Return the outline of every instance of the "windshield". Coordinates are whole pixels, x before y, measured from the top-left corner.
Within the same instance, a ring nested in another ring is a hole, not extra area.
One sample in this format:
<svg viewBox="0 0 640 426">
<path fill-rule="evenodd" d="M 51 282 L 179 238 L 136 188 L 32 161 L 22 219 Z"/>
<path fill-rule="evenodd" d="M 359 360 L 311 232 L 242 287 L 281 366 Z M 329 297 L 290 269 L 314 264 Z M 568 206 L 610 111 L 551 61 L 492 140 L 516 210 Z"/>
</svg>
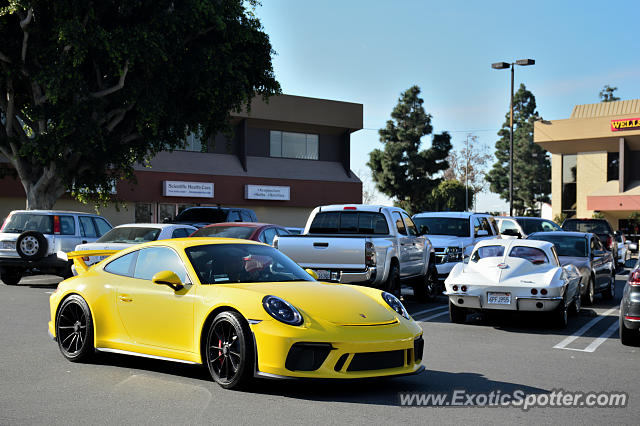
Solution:
<svg viewBox="0 0 640 426">
<path fill-rule="evenodd" d="M 554 244 L 558 256 L 579 257 L 587 257 L 587 240 L 585 237 L 560 235 L 534 235 L 531 239 L 546 241 Z"/>
<path fill-rule="evenodd" d="M 189 247 L 185 251 L 202 284 L 225 284 L 229 283 L 307 281 L 315 281 L 310 275 L 294 262 L 278 250 L 268 246 L 255 244 L 210 244 Z"/>
<path fill-rule="evenodd" d="M 53 234 L 53 216 L 49 215 L 26 213 L 15 213 L 11 215 L 3 226 L 1 231 L 7 233 L 21 233 L 25 231 L 37 231 L 46 234 Z"/>
<path fill-rule="evenodd" d="M 95 242 L 102 243 L 120 243 L 137 244 L 150 241 L 155 241 L 158 237 L 161 230 L 157 228 L 143 227 L 117 227 L 112 229 L 102 236 Z"/>
<path fill-rule="evenodd" d="M 187 209 L 177 215 L 174 221 L 181 222 L 194 222 L 217 223 L 226 221 L 227 213 L 225 210 L 216 208 L 190 208 L 192 209 Z"/>
<path fill-rule="evenodd" d="M 244 226 L 213 226 L 209 227 L 202 228 L 192 234 L 192 237 L 205 237 L 209 236 L 229 238 L 248 239 L 256 229 L 254 227 Z"/>
<path fill-rule="evenodd" d="M 566 231 L 587 232 L 598 234 L 608 234 L 613 233 L 608 225 L 608 223 L 604 221 L 592 220 L 568 220 L 563 223 L 562 229 Z"/>
<path fill-rule="evenodd" d="M 522 228 L 525 234 L 531 234 L 537 232 L 543 232 L 562 231 L 563 229 L 555 223 L 551 221 L 543 219 L 531 218 L 517 218 L 516 220 Z"/>
<path fill-rule="evenodd" d="M 426 233 L 432 235 L 443 235 L 459 237 L 470 237 L 470 223 L 468 218 L 457 218 L 435 217 L 414 217 L 414 221 L 421 233 Z"/>
<path fill-rule="evenodd" d="M 385 217 L 382 213 L 370 212 L 359 212 L 349 211 L 345 212 L 335 211 L 330 212 L 320 212 L 316 214 L 309 229 L 309 234 L 370 234 L 387 235 L 389 231 Z"/>
</svg>

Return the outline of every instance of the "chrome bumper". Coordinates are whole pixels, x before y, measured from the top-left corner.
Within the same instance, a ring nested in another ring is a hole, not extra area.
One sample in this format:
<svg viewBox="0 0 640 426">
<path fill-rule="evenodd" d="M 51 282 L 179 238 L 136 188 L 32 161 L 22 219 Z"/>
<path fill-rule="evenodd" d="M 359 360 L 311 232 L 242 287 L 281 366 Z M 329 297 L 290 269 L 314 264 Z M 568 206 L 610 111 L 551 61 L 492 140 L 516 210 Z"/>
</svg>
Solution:
<svg viewBox="0 0 640 426">
<path fill-rule="evenodd" d="M 347 284 L 352 283 L 371 283 L 375 280 L 377 273 L 376 267 L 367 267 L 364 271 L 352 272 L 341 272 L 339 282 Z"/>
<path fill-rule="evenodd" d="M 520 305 L 520 301 L 524 301 L 545 302 L 556 302 L 564 300 L 562 296 L 545 297 L 541 296 L 515 296 L 515 304 L 516 310 L 521 310 Z M 477 301 L 477 306 L 472 306 L 472 308 L 478 308 L 482 309 L 487 308 L 487 305 L 483 303 L 482 297 L 479 295 L 472 295 L 464 293 L 456 292 L 442 292 L 446 296 L 451 297 L 470 298 Z M 498 306 L 510 306 L 508 305 L 495 305 Z M 542 309 L 536 309 L 539 310 L 544 310 Z"/>
</svg>

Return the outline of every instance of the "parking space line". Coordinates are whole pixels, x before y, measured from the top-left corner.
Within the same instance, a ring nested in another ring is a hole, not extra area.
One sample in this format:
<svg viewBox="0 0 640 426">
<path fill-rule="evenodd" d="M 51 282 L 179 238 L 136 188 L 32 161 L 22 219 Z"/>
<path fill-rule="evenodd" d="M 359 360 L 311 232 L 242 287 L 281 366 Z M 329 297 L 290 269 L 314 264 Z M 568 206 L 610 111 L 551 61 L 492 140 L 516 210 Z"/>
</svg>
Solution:
<svg viewBox="0 0 640 426">
<path fill-rule="evenodd" d="M 585 350 L 566 348 L 572 342 L 580 337 L 597 323 L 619 308 L 615 307 L 604 312 L 595 318 L 590 321 L 577 331 L 563 340 L 552 348 L 559 349 L 566 349 L 570 350 L 587 351 Z M 605 337 L 602 337 L 610 331 L 611 327 L 596 340 L 601 339 L 606 339 L 612 332 Z M 593 352 L 602 342 L 600 342 L 589 352 Z M 588 346 L 591 347 L 595 341 Z M 617 321 L 616 324 L 617 327 Z"/>
<path fill-rule="evenodd" d="M 425 318 L 418 319 L 415 321 L 420 322 L 425 322 L 438 317 L 449 314 L 448 309 L 445 309 L 445 311 L 437 313 L 433 315 L 429 316 Z"/>
<path fill-rule="evenodd" d="M 619 322 L 615 321 L 601 336 L 596 339 L 588 346 L 583 350 L 586 352 L 594 352 L 597 348 L 599 346 L 603 343 L 612 335 L 617 331 L 619 326 Z"/>
<path fill-rule="evenodd" d="M 447 308 L 446 306 L 439 306 L 437 307 L 428 309 L 416 312 L 410 315 L 415 318 L 417 316 L 430 312 Z"/>
</svg>

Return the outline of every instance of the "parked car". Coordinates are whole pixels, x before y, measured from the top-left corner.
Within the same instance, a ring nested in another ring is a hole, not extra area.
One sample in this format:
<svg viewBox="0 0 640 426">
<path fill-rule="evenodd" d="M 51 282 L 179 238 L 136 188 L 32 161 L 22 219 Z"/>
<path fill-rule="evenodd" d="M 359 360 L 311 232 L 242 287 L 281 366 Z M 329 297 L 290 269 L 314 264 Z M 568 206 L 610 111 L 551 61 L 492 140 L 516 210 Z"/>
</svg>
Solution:
<svg viewBox="0 0 640 426">
<path fill-rule="evenodd" d="M 492 216 L 484 213 L 460 212 L 426 212 L 416 214 L 412 217 L 420 233 L 428 237 L 434 247 L 435 256 L 438 278 L 441 282 L 448 276 L 453 266 L 462 261 L 465 256 L 469 256 L 473 248 L 478 241 L 497 238 L 498 234 L 498 229 Z"/>
<path fill-rule="evenodd" d="M 499 311 L 532 311 L 550 314 L 555 325 L 562 328 L 566 327 L 569 308 L 577 313 L 580 309 L 580 273 L 574 265 L 561 266 L 552 243 L 533 240 L 496 239 L 477 243 L 468 263 L 460 263 L 455 265 L 445 282 L 446 294 L 449 298 L 449 310 L 451 322 L 464 323 L 467 315 L 471 310 L 480 311 L 488 310 Z"/>
<path fill-rule="evenodd" d="M 626 267 L 632 268 L 624 288 L 620 306 L 619 325 L 619 332 L 620 340 L 623 345 L 638 345 L 640 342 L 640 261 L 637 259 L 631 259 L 624 263 Z"/>
<path fill-rule="evenodd" d="M 206 366 L 213 380 L 224 388 L 236 388 L 248 383 L 253 376 L 273 378 L 329 378 L 344 379 L 414 374 L 425 370 L 421 363 L 424 344 L 422 329 L 409 315 L 400 301 L 389 293 L 363 287 L 317 282 L 311 275 L 282 253 L 272 247 L 245 240 L 188 238 L 145 243 L 120 251 L 76 277 L 62 282 L 50 297 L 49 333 L 55 339 L 63 357 L 74 362 L 86 361 L 97 351 L 132 355 Z"/>
<path fill-rule="evenodd" d="M 432 246 L 430 240 L 420 234 L 415 224 L 404 210 L 394 207 L 367 205 L 329 205 L 315 208 L 310 215 L 302 235 L 288 235 L 278 236 L 274 242 L 274 246 L 286 254 L 303 267 L 316 270 L 320 280 L 325 280 L 381 287 L 399 297 L 402 282 L 412 285 L 416 297 L 422 301 L 436 296 L 437 282 L 437 272 L 435 268 L 435 258 L 431 256 Z"/>
<path fill-rule="evenodd" d="M 563 229 L 553 221 L 541 218 L 533 217 L 497 217 L 496 219 L 502 238 L 525 238 L 530 234 L 537 232 L 542 232 L 563 231 Z"/>
<path fill-rule="evenodd" d="M 208 225 L 197 230 L 190 235 L 192 237 L 212 237 L 235 238 L 244 239 L 262 242 L 271 245 L 276 235 L 290 235 L 289 231 L 283 227 L 278 225 L 254 222 L 236 222 L 232 223 L 225 222 L 221 223 Z"/>
<path fill-rule="evenodd" d="M 100 251 L 121 250 L 132 246 L 138 244 L 151 241 L 187 237 L 198 229 L 190 225 L 174 224 L 142 223 L 135 223 L 116 226 L 93 243 L 89 243 L 77 245 L 74 251 Z M 108 256 L 89 256 L 84 259 L 86 265 L 90 266 L 98 262 Z M 76 269 L 72 266 L 72 270 Z"/>
<path fill-rule="evenodd" d="M 606 249 L 612 252 L 614 259 L 614 265 L 618 265 L 618 252 L 614 237 L 614 232 L 612 227 L 606 219 L 591 219 L 585 218 L 581 219 L 575 218 L 565 219 L 562 225 L 562 229 L 566 231 L 583 232 L 587 232 L 596 234 L 604 245 Z"/>
<path fill-rule="evenodd" d="M 31 272 L 58 275 L 66 278 L 72 275 L 71 264 L 66 258 L 65 253 L 73 250 L 77 244 L 94 241 L 107 232 L 113 227 L 104 217 L 89 213 L 52 210 L 17 210 L 11 212 L 0 229 L 0 278 L 6 285 L 17 285 L 24 273 Z"/>
<path fill-rule="evenodd" d="M 530 234 L 528 239 L 546 241 L 554 244 L 561 265 L 574 264 L 578 269 L 581 276 L 580 284 L 582 300 L 585 304 L 590 305 L 594 303 L 595 293 L 602 293 L 604 298 L 613 299 L 615 291 L 615 267 L 612 254 L 603 248 L 600 239 L 593 233 L 566 232 L 544 232 Z"/>
<path fill-rule="evenodd" d="M 235 208 L 212 206 L 201 206 L 197 207 L 190 207 L 185 209 L 181 212 L 172 220 L 165 223 L 186 224 L 200 228 L 209 224 L 225 222 L 257 222 L 257 218 L 253 210 L 245 208 Z"/>
<path fill-rule="evenodd" d="M 630 249 L 631 241 L 627 240 L 625 234 L 620 231 L 614 231 L 614 237 L 617 247 L 617 256 L 619 265 L 624 265 L 626 261 L 631 258 L 631 251 Z"/>
</svg>

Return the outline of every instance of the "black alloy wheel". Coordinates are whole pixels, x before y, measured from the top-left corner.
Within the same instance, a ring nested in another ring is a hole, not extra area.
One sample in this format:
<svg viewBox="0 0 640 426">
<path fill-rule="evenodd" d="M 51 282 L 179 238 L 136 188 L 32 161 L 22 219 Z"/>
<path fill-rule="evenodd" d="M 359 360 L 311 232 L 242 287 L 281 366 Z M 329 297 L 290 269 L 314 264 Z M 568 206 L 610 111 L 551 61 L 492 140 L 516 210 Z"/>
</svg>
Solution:
<svg viewBox="0 0 640 426">
<path fill-rule="evenodd" d="M 251 332 L 248 325 L 242 316 L 236 312 L 226 311 L 218 314 L 209 327 L 206 343 L 206 360 L 209 371 L 213 379 L 222 387 L 226 389 L 239 388 L 247 384 L 253 371 L 254 359 L 254 353 Z"/>
<path fill-rule="evenodd" d="M 71 295 L 63 301 L 56 318 L 56 335 L 58 344 L 61 352 L 65 358 L 71 361 L 78 362 L 86 360 L 94 353 L 93 340 L 93 326 L 92 317 L 88 306 L 85 300 L 78 295 Z"/>
<path fill-rule="evenodd" d="M 435 267 L 429 267 L 427 274 L 415 280 L 413 288 L 415 299 L 420 302 L 426 302 L 434 300 L 437 296 L 440 285 L 438 281 L 437 271 Z"/>
</svg>

